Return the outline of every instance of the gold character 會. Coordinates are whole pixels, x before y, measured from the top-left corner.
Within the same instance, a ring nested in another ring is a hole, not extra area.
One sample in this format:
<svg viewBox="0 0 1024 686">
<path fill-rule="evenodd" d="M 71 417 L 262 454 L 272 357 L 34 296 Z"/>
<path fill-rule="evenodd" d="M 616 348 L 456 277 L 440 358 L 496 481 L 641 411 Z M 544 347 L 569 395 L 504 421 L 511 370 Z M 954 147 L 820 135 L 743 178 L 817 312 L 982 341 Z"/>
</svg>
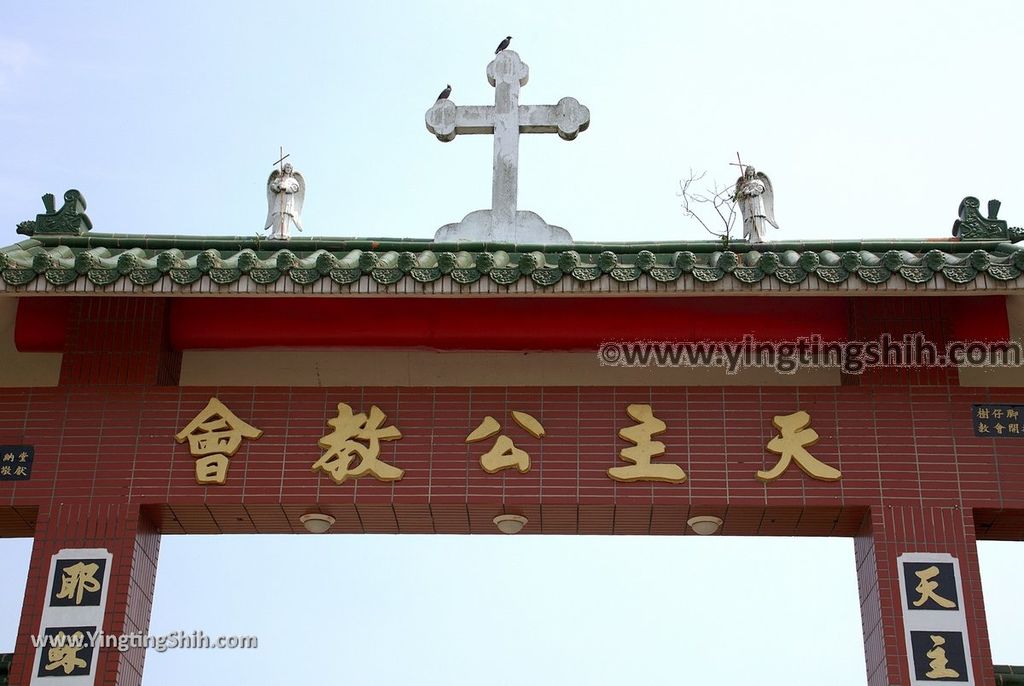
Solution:
<svg viewBox="0 0 1024 686">
<path fill-rule="evenodd" d="M 621 429 L 618 433 L 619 437 L 635 445 L 622 449 L 619 454 L 622 459 L 633 464 L 626 466 L 619 466 L 608 469 L 608 476 L 614 480 L 623 482 L 644 481 L 656 481 L 674 483 L 684 482 L 687 478 L 683 469 L 674 463 L 653 464 L 652 459 L 665 453 L 665 443 L 652 440 L 653 436 L 663 433 L 667 428 L 664 422 L 655 417 L 651 406 L 646 404 L 631 404 L 626 408 L 627 415 L 638 424 Z"/>
<path fill-rule="evenodd" d="M 403 436 L 396 426 L 381 426 L 386 420 L 386 416 L 376 405 L 372 405 L 368 417 L 365 413 L 354 414 L 351 407 L 345 403 L 338 403 L 338 417 L 326 422 L 335 430 L 320 439 L 318 445 L 327 451 L 312 466 L 313 471 L 321 470 L 329 475 L 335 483 L 341 484 L 350 477 L 356 478 L 369 474 L 381 481 L 387 482 L 400 480 L 404 474 L 403 470 L 379 460 L 380 442 L 398 440 Z"/>
<path fill-rule="evenodd" d="M 781 456 L 775 467 L 768 471 L 757 471 L 756 475 L 758 479 L 766 482 L 774 480 L 781 476 L 793 461 L 809 476 L 815 479 L 826 481 L 835 481 L 841 478 L 840 471 L 820 461 L 805 449 L 815 444 L 819 439 L 817 432 L 810 428 L 811 418 L 807 412 L 799 411 L 791 414 L 775 416 L 772 422 L 781 434 L 771 439 L 766 449 Z"/>
<path fill-rule="evenodd" d="M 243 439 L 255 440 L 263 436 L 263 431 L 252 426 L 240 419 L 233 413 L 217 398 L 211 398 L 206 407 L 183 429 L 174 436 L 178 444 L 188 440 L 191 455 L 197 459 L 195 470 L 197 483 L 204 485 L 222 485 L 226 482 L 229 460 L 240 448 Z"/>
</svg>

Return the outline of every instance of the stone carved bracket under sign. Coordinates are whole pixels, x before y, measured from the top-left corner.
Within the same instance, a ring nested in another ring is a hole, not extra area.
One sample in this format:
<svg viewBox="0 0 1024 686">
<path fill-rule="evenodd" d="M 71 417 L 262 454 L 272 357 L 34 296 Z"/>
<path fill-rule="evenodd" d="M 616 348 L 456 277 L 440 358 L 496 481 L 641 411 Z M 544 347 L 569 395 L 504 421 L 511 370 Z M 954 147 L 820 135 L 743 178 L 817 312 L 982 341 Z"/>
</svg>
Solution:
<svg viewBox="0 0 1024 686">
<path fill-rule="evenodd" d="M 460 222 L 443 226 L 435 234 L 435 241 L 502 241 L 543 244 L 571 244 L 573 240 L 569 232 L 560 227 L 549 225 L 537 213 L 517 210 L 518 189 L 519 134 L 524 133 L 557 133 L 563 140 L 572 140 L 590 125 L 590 110 L 572 97 L 564 97 L 555 105 L 519 105 L 520 88 L 528 82 L 529 68 L 513 50 L 500 51 L 486 69 L 488 81 L 495 89 L 495 104 L 491 106 L 459 106 L 445 98 L 440 99 L 426 112 L 425 119 L 427 130 L 444 143 L 453 140 L 457 135 L 478 134 L 492 134 L 494 138 L 493 156 L 492 209 L 471 212 Z"/>
</svg>

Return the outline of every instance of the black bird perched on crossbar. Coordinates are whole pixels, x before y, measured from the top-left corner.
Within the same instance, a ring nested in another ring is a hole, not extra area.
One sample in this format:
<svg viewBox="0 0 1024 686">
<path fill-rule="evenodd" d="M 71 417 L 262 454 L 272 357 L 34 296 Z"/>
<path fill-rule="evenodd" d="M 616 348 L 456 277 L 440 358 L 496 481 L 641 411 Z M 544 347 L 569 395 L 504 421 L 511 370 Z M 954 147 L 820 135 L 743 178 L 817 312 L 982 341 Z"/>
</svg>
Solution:
<svg viewBox="0 0 1024 686">
<path fill-rule="evenodd" d="M 495 51 L 495 55 L 509 47 L 510 42 L 513 36 L 507 36 L 498 46 Z"/>
<path fill-rule="evenodd" d="M 438 96 L 437 100 L 444 100 L 448 98 L 452 90 L 451 84 L 448 84 L 444 90 Z"/>
</svg>

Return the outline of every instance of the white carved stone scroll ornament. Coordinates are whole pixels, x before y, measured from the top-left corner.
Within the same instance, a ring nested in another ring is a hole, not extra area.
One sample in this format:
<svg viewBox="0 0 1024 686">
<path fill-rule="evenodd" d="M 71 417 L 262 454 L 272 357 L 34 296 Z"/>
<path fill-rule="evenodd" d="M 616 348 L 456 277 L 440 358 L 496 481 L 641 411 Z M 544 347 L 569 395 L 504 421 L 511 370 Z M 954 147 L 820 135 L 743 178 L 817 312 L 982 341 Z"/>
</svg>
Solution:
<svg viewBox="0 0 1024 686">
<path fill-rule="evenodd" d="M 505 50 L 498 53 L 487 68 L 487 79 L 495 89 L 495 104 L 491 106 L 458 106 L 449 99 L 439 99 L 425 114 L 427 130 L 446 143 L 459 135 L 478 134 L 493 134 L 493 153 L 492 209 L 471 212 L 460 223 L 444 225 L 434 236 L 437 241 L 465 240 L 552 244 L 572 244 L 572 237 L 564 228 L 548 225 L 537 213 L 517 210 L 518 187 L 519 133 L 556 133 L 565 140 L 572 140 L 590 125 L 590 110 L 572 97 L 564 97 L 555 105 L 519 105 L 520 88 L 528 83 L 529 69 L 515 51 Z"/>
</svg>

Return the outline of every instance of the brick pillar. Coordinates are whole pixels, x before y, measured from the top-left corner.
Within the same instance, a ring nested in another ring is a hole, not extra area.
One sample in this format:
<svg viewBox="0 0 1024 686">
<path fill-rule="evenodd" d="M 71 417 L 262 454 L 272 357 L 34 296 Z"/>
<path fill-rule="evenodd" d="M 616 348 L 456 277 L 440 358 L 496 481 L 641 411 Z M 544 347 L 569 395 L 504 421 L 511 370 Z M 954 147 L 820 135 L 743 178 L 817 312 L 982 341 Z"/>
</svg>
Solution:
<svg viewBox="0 0 1024 686">
<path fill-rule="evenodd" d="M 10 682 L 14 686 L 27 686 L 37 667 L 31 637 L 39 631 L 52 555 L 63 548 L 105 548 L 113 554 L 109 577 L 103 631 L 106 635 L 143 634 L 148 632 L 159 547 L 160 535 L 136 505 L 96 503 L 55 505 L 49 513 L 39 512 Z M 98 649 L 95 659 L 95 686 L 138 686 L 141 682 L 145 650 L 135 647 L 122 654 L 114 648 Z"/>
<path fill-rule="evenodd" d="M 913 681 L 908 662 L 897 557 L 905 553 L 949 553 L 959 561 L 963 597 L 961 603 L 966 619 L 975 685 L 992 686 L 995 682 L 981 584 L 973 512 L 951 507 L 890 506 L 872 506 L 855 541 L 855 548 L 869 686 L 903 686 Z"/>
</svg>

